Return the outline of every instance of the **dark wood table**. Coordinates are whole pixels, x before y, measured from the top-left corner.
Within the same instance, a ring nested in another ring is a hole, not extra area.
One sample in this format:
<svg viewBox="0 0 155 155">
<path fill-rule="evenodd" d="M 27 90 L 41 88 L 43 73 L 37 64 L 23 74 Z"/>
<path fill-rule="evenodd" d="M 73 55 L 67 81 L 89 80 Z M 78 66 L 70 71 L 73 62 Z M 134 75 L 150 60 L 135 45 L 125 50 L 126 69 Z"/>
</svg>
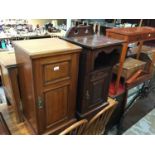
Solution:
<svg viewBox="0 0 155 155">
<path fill-rule="evenodd" d="M 117 95 L 117 92 L 119 85 L 121 75 L 123 67 L 123 65 L 126 55 L 128 47 L 128 46 L 130 43 L 139 42 L 139 45 L 137 51 L 137 59 L 139 59 L 140 54 L 142 46 L 144 41 L 153 40 L 155 39 L 155 28 L 151 27 L 132 27 L 128 28 L 119 28 L 107 29 L 106 32 L 106 36 L 111 38 L 123 40 L 126 42 L 122 44 L 124 45 L 123 46 L 122 53 L 120 59 L 119 69 L 117 74 L 117 78 L 115 88 L 115 92 Z M 154 63 L 155 61 L 155 56 L 154 54 L 152 63 Z M 150 72 L 152 71 L 152 67 L 150 67 Z"/>
</svg>

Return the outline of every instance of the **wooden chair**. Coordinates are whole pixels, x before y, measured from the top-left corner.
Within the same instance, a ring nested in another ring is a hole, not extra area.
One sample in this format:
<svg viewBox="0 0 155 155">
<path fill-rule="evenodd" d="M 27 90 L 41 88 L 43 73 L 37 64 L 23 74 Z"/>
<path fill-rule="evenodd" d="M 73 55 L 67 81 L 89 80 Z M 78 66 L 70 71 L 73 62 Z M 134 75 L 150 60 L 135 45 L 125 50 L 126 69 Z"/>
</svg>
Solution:
<svg viewBox="0 0 155 155">
<path fill-rule="evenodd" d="M 82 135 L 85 129 L 86 125 L 88 122 L 86 119 L 82 119 L 84 120 L 81 120 L 75 123 L 60 133 L 60 135 Z"/>
<path fill-rule="evenodd" d="M 113 101 L 109 103 L 109 105 L 105 107 L 92 118 L 88 123 L 85 130 L 84 134 L 89 135 L 99 135 L 104 134 L 105 128 L 117 104 L 117 103 L 114 99 Z"/>
</svg>

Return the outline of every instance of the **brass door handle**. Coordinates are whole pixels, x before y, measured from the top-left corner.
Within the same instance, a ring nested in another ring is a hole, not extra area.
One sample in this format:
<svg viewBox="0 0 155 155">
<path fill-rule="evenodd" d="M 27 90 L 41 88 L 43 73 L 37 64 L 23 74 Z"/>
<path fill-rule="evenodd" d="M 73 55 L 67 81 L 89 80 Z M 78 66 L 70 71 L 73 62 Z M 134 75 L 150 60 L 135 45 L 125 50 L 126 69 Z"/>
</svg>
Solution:
<svg viewBox="0 0 155 155">
<path fill-rule="evenodd" d="M 43 108 L 44 104 L 43 100 L 39 95 L 37 103 L 39 109 Z"/>
</svg>

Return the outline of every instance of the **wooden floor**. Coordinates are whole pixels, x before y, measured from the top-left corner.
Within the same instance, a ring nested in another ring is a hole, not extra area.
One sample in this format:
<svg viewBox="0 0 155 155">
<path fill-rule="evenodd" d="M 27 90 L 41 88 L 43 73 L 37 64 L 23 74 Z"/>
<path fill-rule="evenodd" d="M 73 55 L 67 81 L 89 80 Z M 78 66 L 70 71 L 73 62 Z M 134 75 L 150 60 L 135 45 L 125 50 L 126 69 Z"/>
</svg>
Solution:
<svg viewBox="0 0 155 155">
<path fill-rule="evenodd" d="M 32 135 L 34 134 L 32 130 L 27 124 L 26 122 L 18 123 L 17 124 L 16 115 L 14 109 L 14 107 L 13 106 L 9 106 L 5 103 L 1 103 L 3 104 L 0 104 L 0 112 L 2 112 L 4 118 L 7 124 L 9 129 L 10 129 L 12 135 Z M 115 101 L 109 98 L 108 101 L 111 102 L 115 102 Z"/>
<path fill-rule="evenodd" d="M 27 122 L 17 123 L 16 118 L 15 111 L 14 113 L 14 108 L 11 106 L 9 106 L 5 103 L 2 104 L 0 104 L 0 111 L 1 111 L 6 122 L 10 130 L 12 135 L 32 135 L 33 133 L 33 132 L 26 123 Z"/>
</svg>

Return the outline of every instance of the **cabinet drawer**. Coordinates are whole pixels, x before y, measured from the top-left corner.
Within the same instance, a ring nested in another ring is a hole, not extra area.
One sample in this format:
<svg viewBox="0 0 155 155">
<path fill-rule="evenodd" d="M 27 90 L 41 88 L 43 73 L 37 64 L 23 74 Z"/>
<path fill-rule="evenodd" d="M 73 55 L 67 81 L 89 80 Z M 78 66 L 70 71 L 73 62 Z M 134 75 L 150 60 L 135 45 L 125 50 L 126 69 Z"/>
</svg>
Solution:
<svg viewBox="0 0 155 155">
<path fill-rule="evenodd" d="M 143 34 L 142 37 L 144 40 L 147 40 L 155 38 L 155 34 L 151 33 L 146 33 L 148 34 Z"/>
<path fill-rule="evenodd" d="M 142 40 L 142 36 L 140 35 L 136 35 L 134 36 L 130 36 L 129 38 L 129 42 L 134 42 L 141 41 Z"/>
<path fill-rule="evenodd" d="M 70 61 L 62 61 L 64 62 L 53 63 L 44 65 L 44 69 L 43 67 L 44 73 L 44 82 L 47 83 L 52 82 L 56 82 L 57 80 L 59 81 L 70 77 Z"/>
</svg>

